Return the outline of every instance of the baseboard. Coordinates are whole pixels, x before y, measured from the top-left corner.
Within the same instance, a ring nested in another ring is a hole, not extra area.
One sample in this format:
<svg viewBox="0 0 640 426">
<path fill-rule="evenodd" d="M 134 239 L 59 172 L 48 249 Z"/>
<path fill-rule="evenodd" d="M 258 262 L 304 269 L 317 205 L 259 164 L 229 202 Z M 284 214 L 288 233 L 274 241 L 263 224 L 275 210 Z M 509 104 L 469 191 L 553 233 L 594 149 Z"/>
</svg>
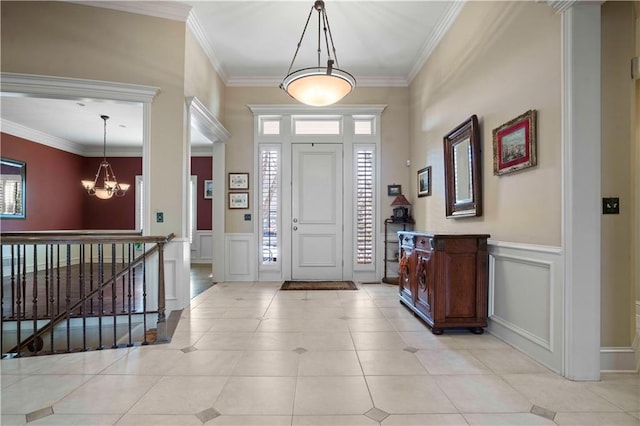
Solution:
<svg viewBox="0 0 640 426">
<path fill-rule="evenodd" d="M 637 336 L 634 343 L 634 347 L 602 347 L 600 350 L 601 363 L 600 372 L 611 372 L 622 373 L 627 372 L 634 373 L 638 371 L 637 352 Z"/>
</svg>

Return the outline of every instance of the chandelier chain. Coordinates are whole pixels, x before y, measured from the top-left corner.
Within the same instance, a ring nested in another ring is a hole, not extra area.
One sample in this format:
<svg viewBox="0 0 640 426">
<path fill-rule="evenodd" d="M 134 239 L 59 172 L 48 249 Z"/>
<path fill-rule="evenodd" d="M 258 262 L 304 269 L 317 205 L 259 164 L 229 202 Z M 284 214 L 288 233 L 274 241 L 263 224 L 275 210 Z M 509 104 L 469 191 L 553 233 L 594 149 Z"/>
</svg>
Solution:
<svg viewBox="0 0 640 426">
<path fill-rule="evenodd" d="M 313 5 L 311 8 L 308 16 L 301 36 L 292 60 L 288 69 L 287 74 L 290 74 L 294 63 L 302 43 L 307 28 L 314 9 Z"/>
<path fill-rule="evenodd" d="M 326 14 L 326 9 L 323 9 L 323 14 L 325 22 L 326 27 L 325 32 L 325 36 L 326 38 L 327 28 L 328 30 L 328 34 L 332 49 L 333 53 L 333 58 L 335 62 L 336 68 L 340 68 L 335 47 L 329 22 L 327 12 Z M 326 41 L 326 43 L 328 54 L 329 59 L 331 59 L 331 53 L 329 49 L 329 41 Z"/>
</svg>

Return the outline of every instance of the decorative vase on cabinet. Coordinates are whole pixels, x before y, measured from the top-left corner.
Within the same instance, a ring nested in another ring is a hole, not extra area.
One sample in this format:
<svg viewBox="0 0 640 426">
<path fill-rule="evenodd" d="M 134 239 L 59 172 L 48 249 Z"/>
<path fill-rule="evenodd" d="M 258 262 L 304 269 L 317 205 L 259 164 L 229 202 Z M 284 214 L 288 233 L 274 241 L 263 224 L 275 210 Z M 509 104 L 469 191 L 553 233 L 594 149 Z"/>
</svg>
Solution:
<svg viewBox="0 0 640 426">
<path fill-rule="evenodd" d="M 384 283 L 398 285 L 398 270 L 400 247 L 398 236 L 398 232 L 403 231 L 409 231 L 413 230 L 413 220 L 405 221 L 397 221 L 397 219 L 391 218 L 385 220 L 384 249 L 384 275 L 382 279 Z"/>
</svg>

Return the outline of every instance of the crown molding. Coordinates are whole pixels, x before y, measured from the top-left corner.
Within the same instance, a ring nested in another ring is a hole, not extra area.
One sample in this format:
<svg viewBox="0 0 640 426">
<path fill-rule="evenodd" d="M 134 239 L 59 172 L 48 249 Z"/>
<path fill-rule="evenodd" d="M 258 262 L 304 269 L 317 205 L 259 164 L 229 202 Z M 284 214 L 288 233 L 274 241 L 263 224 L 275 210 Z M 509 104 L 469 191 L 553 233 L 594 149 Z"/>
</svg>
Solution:
<svg viewBox="0 0 640 426">
<path fill-rule="evenodd" d="M 110 147 L 107 153 L 107 159 L 111 158 L 122 157 L 143 157 L 143 146 L 131 146 L 129 147 Z M 83 157 L 103 157 L 104 154 L 102 148 L 92 147 L 87 147 L 84 152 Z"/>
<path fill-rule="evenodd" d="M 421 50 L 421 52 L 414 62 L 414 64 L 407 78 L 409 83 L 413 81 L 413 80 L 425 64 L 433 52 L 456 19 L 466 2 L 466 0 L 452 1 L 432 33 L 430 38 L 426 41 Z"/>
<path fill-rule="evenodd" d="M 15 96 L 33 96 L 40 97 L 44 96 L 59 99 L 104 99 L 129 102 L 143 102 L 148 103 L 152 102 L 155 96 L 161 89 L 154 87 L 123 83 L 49 76 L 10 73 L 2 72 L 0 77 L 0 90 L 4 95 Z"/>
<path fill-rule="evenodd" d="M 548 5 L 555 9 L 556 9 L 557 13 L 561 13 L 565 11 L 574 5 L 577 1 L 578 0 L 544 0 Z"/>
<path fill-rule="evenodd" d="M 70 3 L 103 8 L 139 14 L 178 21 L 185 22 L 189 16 L 191 10 L 191 6 L 181 3 L 165 1 L 87 1 L 65 0 Z"/>
<path fill-rule="evenodd" d="M 334 105 L 322 107 L 317 107 L 300 104 L 283 105 L 281 104 L 251 104 L 247 106 L 253 114 L 266 114 L 271 115 L 292 114 L 309 114 L 350 115 L 380 115 L 386 109 L 387 104 L 360 105 L 356 104 L 352 105 Z"/>
<path fill-rule="evenodd" d="M 102 157 L 104 153 L 102 147 L 85 146 L 56 136 L 4 119 L 0 119 L 1 131 L 14 136 L 56 149 L 85 157 Z M 120 147 L 114 147 L 109 149 L 108 157 L 137 157 L 142 156 L 142 147 L 133 146 L 127 147 Z"/>
<path fill-rule="evenodd" d="M 212 115 L 206 106 L 196 97 L 189 97 L 187 100 L 187 105 L 191 113 L 191 121 L 201 133 L 214 143 L 217 142 L 226 142 L 230 137 L 230 132 L 218 121 L 216 117 Z"/>
<path fill-rule="evenodd" d="M 356 89 L 359 87 L 408 87 L 409 82 L 406 78 L 390 76 L 386 77 L 356 77 Z M 282 78 L 270 77 L 230 77 L 227 83 L 227 87 L 278 87 L 282 81 Z"/>
<path fill-rule="evenodd" d="M 0 121 L 2 129 L 2 132 L 34 142 L 64 151 L 83 156 L 86 154 L 85 149 L 80 145 L 65 139 L 54 136 L 2 118 Z"/>
<path fill-rule="evenodd" d="M 219 60 L 217 58 L 214 52 L 203 28 L 194 12 L 192 10 L 187 20 L 187 27 L 189 28 L 210 62 L 214 69 L 225 85 L 228 85 L 229 77 Z"/>
</svg>

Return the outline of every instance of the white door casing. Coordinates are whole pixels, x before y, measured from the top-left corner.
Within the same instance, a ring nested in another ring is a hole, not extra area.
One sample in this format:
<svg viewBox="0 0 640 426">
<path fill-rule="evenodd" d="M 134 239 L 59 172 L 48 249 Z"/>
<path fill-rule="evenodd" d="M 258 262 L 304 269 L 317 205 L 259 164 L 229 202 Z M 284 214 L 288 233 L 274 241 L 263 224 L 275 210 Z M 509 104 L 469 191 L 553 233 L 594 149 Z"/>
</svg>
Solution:
<svg viewBox="0 0 640 426">
<path fill-rule="evenodd" d="M 292 212 L 291 235 L 292 261 L 292 280 L 343 280 L 343 203 L 342 144 L 293 144 L 292 157 Z"/>
</svg>

